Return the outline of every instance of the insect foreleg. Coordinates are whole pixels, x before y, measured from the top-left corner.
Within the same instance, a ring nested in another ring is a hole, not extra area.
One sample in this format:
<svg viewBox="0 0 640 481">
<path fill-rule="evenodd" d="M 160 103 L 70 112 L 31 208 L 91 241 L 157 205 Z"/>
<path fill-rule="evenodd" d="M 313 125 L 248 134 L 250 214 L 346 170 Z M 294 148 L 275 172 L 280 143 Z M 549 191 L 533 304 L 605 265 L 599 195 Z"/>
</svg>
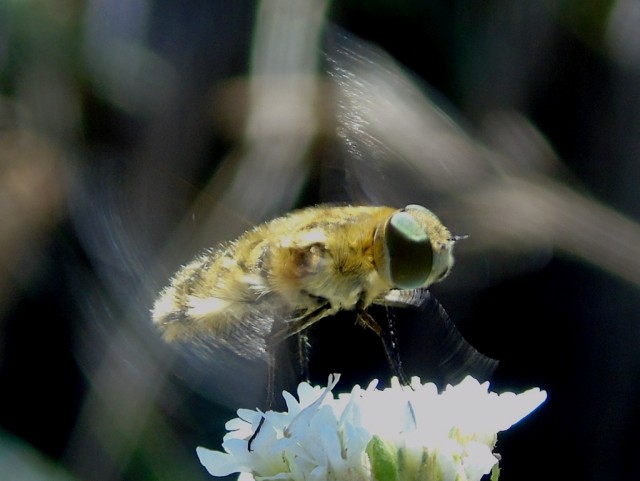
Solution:
<svg viewBox="0 0 640 481">
<path fill-rule="evenodd" d="M 370 329 L 381 339 L 387 360 L 391 369 L 398 378 L 401 384 L 405 385 L 409 385 L 409 380 L 403 370 L 396 339 L 394 325 L 392 317 L 388 313 L 387 317 L 389 324 L 389 329 L 387 333 L 363 307 L 357 307 L 357 318 L 359 323 L 363 326 Z"/>
<path fill-rule="evenodd" d="M 388 328 L 386 332 L 387 336 L 386 338 L 391 348 L 391 353 L 388 353 L 389 349 L 385 347 L 387 353 L 387 357 L 392 356 L 392 362 L 391 360 L 392 368 L 395 364 L 399 380 L 404 385 L 410 385 L 409 379 L 404 372 L 398 346 L 395 323 L 395 317 L 392 311 L 385 307 L 387 322 L 387 326 Z M 384 337 L 383 342 L 384 344 Z"/>
</svg>

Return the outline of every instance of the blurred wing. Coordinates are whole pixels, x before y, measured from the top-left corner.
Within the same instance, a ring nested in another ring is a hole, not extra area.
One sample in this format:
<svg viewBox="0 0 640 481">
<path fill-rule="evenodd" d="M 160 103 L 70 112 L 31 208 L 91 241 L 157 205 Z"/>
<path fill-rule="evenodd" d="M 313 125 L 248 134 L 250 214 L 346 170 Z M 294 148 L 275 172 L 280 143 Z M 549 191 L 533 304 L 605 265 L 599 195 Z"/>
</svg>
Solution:
<svg viewBox="0 0 640 481">
<path fill-rule="evenodd" d="M 356 196 L 355 200 L 383 205 L 406 205 L 413 202 L 430 205 L 441 195 L 466 189 L 486 175 L 487 165 L 482 148 L 474 141 L 432 101 L 435 93 L 429 92 L 429 99 L 425 94 L 426 86 L 419 86 L 391 57 L 381 50 L 335 29 L 331 31 L 326 58 L 336 97 L 338 134 L 344 149 L 344 169 L 346 173 L 347 191 Z"/>
<path fill-rule="evenodd" d="M 143 236 L 151 230 L 153 219 L 135 218 L 132 206 L 138 205 L 140 199 L 130 200 L 120 172 L 107 170 L 85 172 L 72 205 L 72 218 L 84 252 L 91 265 L 92 279 L 83 279 L 82 290 L 84 298 L 93 289 L 100 290 L 109 306 L 97 311 L 95 305 L 82 311 L 88 317 L 84 323 L 91 331 L 86 337 L 87 346 L 82 349 L 90 354 L 79 361 L 87 371 L 96 369 L 96 344 L 110 346 L 127 333 L 126 347 L 139 358 L 148 357 L 144 362 L 136 362 L 140 379 L 152 378 L 151 370 L 159 377 L 169 376 L 171 382 L 179 380 L 187 389 L 224 405 L 236 407 L 241 405 L 262 406 L 266 398 L 268 357 L 266 342 L 278 316 L 283 316 L 276 308 L 258 305 L 236 326 L 220 338 L 201 334 L 188 341 L 165 343 L 152 323 L 150 310 L 156 297 L 171 275 L 171 265 L 178 265 L 178 261 L 173 260 L 160 268 L 155 264 L 153 245 Z M 180 242 L 174 242 L 171 257 L 186 259 L 191 248 L 178 247 Z M 104 348 L 116 358 L 125 358 L 120 348 Z M 288 369 L 282 369 L 284 377 Z"/>
<path fill-rule="evenodd" d="M 393 316 L 397 320 L 401 354 L 408 376 L 418 374 L 424 379 L 428 379 L 441 387 L 461 381 L 465 376 L 470 375 L 481 381 L 489 380 L 499 362 L 480 353 L 464 339 L 441 305 L 430 292 L 425 289 L 407 291 L 391 291 L 382 302 L 387 308 L 389 316 Z M 408 362 L 416 365 L 407 366 Z M 413 359 L 420 360 L 416 364 Z M 408 339 L 403 343 L 403 337 Z"/>
<path fill-rule="evenodd" d="M 188 346 L 200 358 L 217 357 L 220 364 L 224 364 L 224 358 L 218 357 L 219 351 L 226 351 L 250 361 L 261 360 L 268 363 L 271 359 L 268 342 L 272 328 L 275 322 L 275 317 L 267 312 L 263 313 L 255 313 L 233 321 L 220 333 L 213 333 L 207 329 L 193 330 L 187 339 L 179 339 L 171 342 L 171 344 Z"/>
<path fill-rule="evenodd" d="M 410 75 L 382 50 L 335 28 L 331 33 L 326 56 L 328 70 L 336 98 L 336 118 L 339 141 L 343 150 L 341 158 L 347 199 L 357 202 L 399 206 L 417 202 L 431 207 L 443 204 L 443 199 L 471 189 L 494 174 L 487 151 L 471 137 L 434 102 L 437 95 Z M 385 315 L 397 321 L 400 354 L 407 376 L 418 374 L 443 386 L 460 380 L 469 374 L 479 379 L 488 380 L 498 362 L 481 354 L 464 339 L 440 304 L 426 289 L 411 291 L 393 291 L 384 302 L 388 312 L 373 316 L 381 320 Z"/>
<path fill-rule="evenodd" d="M 580 192 L 584 190 L 566 179 L 566 169 L 537 130 L 522 116 L 511 113 L 491 114 L 485 124 L 492 149 L 488 148 L 460 128 L 460 119 L 453 120 L 437 104 L 444 105 L 438 95 L 410 75 L 382 50 L 334 28 L 330 33 L 326 59 L 336 98 L 336 122 L 343 151 L 342 166 L 346 182 L 346 191 L 354 201 L 384 205 L 401 205 L 419 203 L 449 214 L 449 227 L 461 229 L 473 239 L 468 251 L 475 254 L 472 263 L 466 260 L 467 272 L 464 282 L 477 285 L 492 282 L 494 277 L 504 277 L 539 268 L 549 261 L 555 249 L 640 285 L 640 225 Z M 487 255 L 493 271 L 488 273 L 484 266 Z"/>
<path fill-rule="evenodd" d="M 288 343 L 269 343 L 272 330 L 278 330 L 287 323 L 281 313 L 271 312 L 267 309 L 262 313 L 257 307 L 253 313 L 244 317 L 222 335 L 215 335 L 202 331 L 192 337 L 171 342 L 168 348 L 173 351 L 174 359 L 173 367 L 177 375 L 188 383 L 191 388 L 208 398 L 229 406 L 247 405 L 263 407 L 267 396 L 269 377 L 269 367 L 275 363 L 277 376 L 275 387 L 286 386 L 290 388 L 293 378 L 291 362 L 287 362 L 291 356 L 281 352 L 288 349 Z"/>
</svg>

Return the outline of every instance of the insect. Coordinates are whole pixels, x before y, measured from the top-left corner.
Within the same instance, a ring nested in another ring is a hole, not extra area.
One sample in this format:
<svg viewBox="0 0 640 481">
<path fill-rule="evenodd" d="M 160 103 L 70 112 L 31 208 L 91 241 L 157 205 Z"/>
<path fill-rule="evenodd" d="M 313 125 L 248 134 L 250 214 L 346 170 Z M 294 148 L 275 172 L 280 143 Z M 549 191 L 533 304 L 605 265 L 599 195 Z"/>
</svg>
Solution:
<svg viewBox="0 0 640 481">
<path fill-rule="evenodd" d="M 359 322 L 380 336 L 392 367 L 402 376 L 400 364 L 392 340 L 384 336 L 383 329 L 366 311 L 370 305 L 398 302 L 398 292 L 424 288 L 445 278 L 453 266 L 452 250 L 456 239 L 432 212 L 420 205 L 409 205 L 403 208 L 364 206 L 321 206 L 302 209 L 255 227 L 236 240 L 207 251 L 179 270 L 169 285 L 162 291 L 153 308 L 153 320 L 168 342 L 186 340 L 204 345 L 224 347 L 245 358 L 261 358 L 273 365 L 273 347 L 293 334 L 299 334 L 319 320 L 343 310 L 355 311 Z"/>
</svg>

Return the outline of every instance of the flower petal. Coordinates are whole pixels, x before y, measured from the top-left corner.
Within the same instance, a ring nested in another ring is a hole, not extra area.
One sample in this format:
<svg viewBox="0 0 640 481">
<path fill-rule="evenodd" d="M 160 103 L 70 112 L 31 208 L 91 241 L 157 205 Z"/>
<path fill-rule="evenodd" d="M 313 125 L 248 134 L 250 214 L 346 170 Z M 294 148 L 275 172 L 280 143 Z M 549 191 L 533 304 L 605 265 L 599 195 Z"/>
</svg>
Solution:
<svg viewBox="0 0 640 481">
<path fill-rule="evenodd" d="M 449 386 L 440 394 L 433 383 L 422 384 L 418 378 L 412 378 L 410 387 L 400 385 L 397 379 L 392 379 L 391 388 L 377 389 L 377 381 L 372 381 L 365 390 L 356 385 L 349 394 L 332 395 L 338 376 L 330 377 L 327 388 L 301 383 L 297 389 L 298 399 L 287 393 L 283 394 L 289 411 L 281 413 L 239 410 L 237 418 L 226 423 L 228 431 L 223 443 L 225 453 L 199 448 L 197 452 L 202 463 L 213 476 L 222 476 L 237 472 L 243 473 L 243 479 L 265 481 L 325 481 L 329 480 L 380 481 L 427 479 L 478 481 L 497 465 L 498 459 L 492 452 L 498 431 L 506 429 L 540 405 L 546 397 L 546 393 L 536 388 L 519 395 L 511 393 L 497 394 L 489 392 L 489 385 L 468 377 L 456 386 Z M 250 451 L 248 441 L 251 437 L 252 441 Z"/>
</svg>

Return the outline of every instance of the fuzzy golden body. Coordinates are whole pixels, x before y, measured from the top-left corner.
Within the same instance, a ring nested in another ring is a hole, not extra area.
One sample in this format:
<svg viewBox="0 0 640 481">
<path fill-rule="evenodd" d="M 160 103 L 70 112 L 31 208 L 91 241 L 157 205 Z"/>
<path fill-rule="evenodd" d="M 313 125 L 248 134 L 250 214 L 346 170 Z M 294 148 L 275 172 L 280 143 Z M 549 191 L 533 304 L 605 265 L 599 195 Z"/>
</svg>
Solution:
<svg viewBox="0 0 640 481">
<path fill-rule="evenodd" d="M 267 357 L 268 343 L 300 331 L 322 318 L 341 310 L 356 310 L 362 313 L 371 303 L 384 303 L 385 296 L 393 290 L 425 287 L 445 277 L 453 264 L 452 247 L 455 240 L 434 214 L 421 206 L 409 206 L 400 210 L 390 207 L 350 206 L 318 206 L 297 211 L 260 225 L 244 234 L 236 240 L 207 251 L 177 272 L 170 285 L 162 291 L 153 308 L 153 320 L 161 329 L 166 340 L 194 339 L 225 346 L 246 357 Z M 405 265 L 400 269 L 394 267 L 395 258 Z M 422 269 L 417 274 L 412 272 L 414 264 Z M 400 240 L 396 242 L 397 230 L 401 231 Z M 407 242 L 405 232 L 408 228 L 410 238 Z M 410 270 L 407 278 L 403 270 Z"/>
</svg>

